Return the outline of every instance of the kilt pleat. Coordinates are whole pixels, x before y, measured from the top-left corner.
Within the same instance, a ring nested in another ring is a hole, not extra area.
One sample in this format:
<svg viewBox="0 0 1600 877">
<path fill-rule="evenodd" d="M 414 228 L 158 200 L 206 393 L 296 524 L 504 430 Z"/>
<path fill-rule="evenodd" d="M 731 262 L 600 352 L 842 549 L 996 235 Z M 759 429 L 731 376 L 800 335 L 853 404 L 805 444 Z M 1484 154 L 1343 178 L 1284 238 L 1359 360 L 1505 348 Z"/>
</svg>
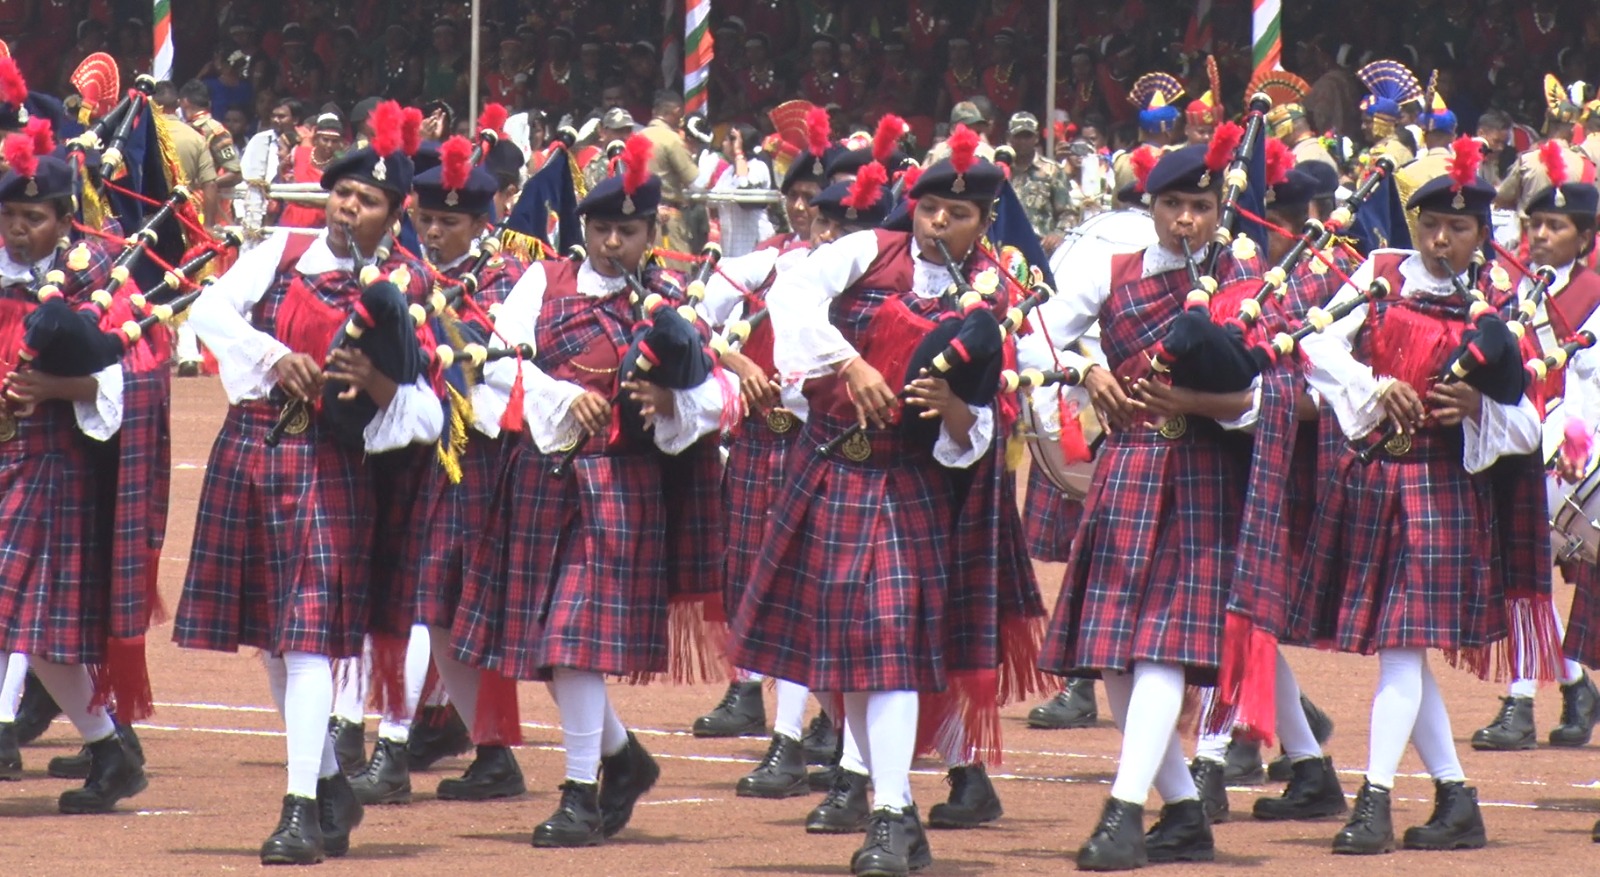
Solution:
<svg viewBox="0 0 1600 877">
<path fill-rule="evenodd" d="M 370 479 L 376 520 L 372 532 L 369 632 L 405 639 L 413 622 L 412 598 L 416 585 L 416 565 L 408 562 L 415 551 L 414 540 L 415 520 L 420 515 L 423 486 L 439 467 L 434 457 L 434 445 L 414 445 L 367 456 L 365 470 Z"/>
<path fill-rule="evenodd" d="M 872 458 L 862 463 L 808 453 L 790 454 L 788 483 L 776 502 L 759 560 L 731 626 L 731 656 L 735 665 L 825 691 L 917 690 L 933 692 L 945 688 L 943 626 L 950 572 L 947 541 L 953 522 L 954 499 L 950 482 L 927 452 L 910 447 L 895 431 L 869 430 Z M 798 446 L 812 449 L 847 428 L 848 422 L 814 411 Z"/>
<path fill-rule="evenodd" d="M 1029 555 L 1035 559 L 1046 562 L 1064 562 L 1069 558 L 1072 541 L 1082 517 L 1083 503 L 1070 498 L 1052 483 L 1037 464 L 1030 465 L 1025 498 L 1025 521 Z"/>
<path fill-rule="evenodd" d="M 1228 593 L 1250 462 L 1248 439 L 1224 433 L 1215 423 L 1191 417 L 1184 436 L 1168 441 L 1153 430 L 1119 432 L 1108 439 L 1094 477 L 1040 661 L 1042 670 L 1060 675 L 1089 674 L 1107 670 L 1127 671 L 1140 659 L 1188 667 L 1192 681 L 1206 685 L 1220 663 Z"/>
<path fill-rule="evenodd" d="M 798 425 L 786 433 L 776 433 L 767 427 L 765 417 L 750 417 L 745 420 L 737 437 L 730 446 L 724 474 L 724 486 L 727 508 L 727 533 L 723 585 L 723 605 L 727 618 L 731 619 L 737 612 L 745 587 L 755 570 L 774 504 L 786 484 L 786 459 L 800 432 Z"/>
<path fill-rule="evenodd" d="M 478 535 L 485 529 L 498 475 L 508 463 L 508 443 L 501 438 L 490 438 L 474 432 L 460 458 L 462 478 L 452 485 L 442 467 L 429 465 L 418 500 L 413 536 L 409 543 L 406 569 L 414 571 L 414 585 L 409 596 L 410 614 L 414 622 L 450 629 L 462 591 L 466 570 Z"/>
<path fill-rule="evenodd" d="M 170 412 L 170 372 L 164 364 L 148 372 L 124 372 L 123 419 L 115 441 L 107 445 L 117 458 L 103 469 L 112 529 L 110 534 L 112 609 L 112 636 L 133 637 L 145 634 L 153 614 L 162 615 L 155 589 L 168 516 L 171 471 Z"/>
<path fill-rule="evenodd" d="M 1600 668 L 1600 567 L 1579 560 L 1563 564 L 1563 578 L 1574 587 L 1572 604 L 1564 635 L 1563 650 L 1565 657 L 1592 668 Z"/>
<path fill-rule="evenodd" d="M 191 557 L 174 630 L 174 640 L 183 647 L 233 651 L 244 645 L 276 654 L 295 650 L 344 658 L 359 655 L 368 626 L 373 522 L 376 516 L 369 474 L 362 469 L 362 452 L 338 445 L 315 419 L 303 435 L 286 435 L 276 448 L 268 448 L 263 440 L 277 418 L 277 408 L 264 402 L 231 406 L 211 453 L 201 493 Z"/>
<path fill-rule="evenodd" d="M 101 506 L 98 502 L 93 442 L 78 430 L 72 404 L 62 400 L 40 403 L 30 416 L 16 418 L 17 436 L 0 444 L 0 650 L 41 656 L 61 663 L 94 664 L 104 662 L 111 608 L 106 585 L 107 569 Z"/>
<path fill-rule="evenodd" d="M 657 493 L 671 509 L 671 515 L 663 515 L 665 561 L 669 596 L 675 601 L 696 597 L 720 605 L 724 592 L 726 525 L 727 512 L 723 490 L 723 463 L 719 435 L 714 433 L 703 438 L 678 455 L 654 454 L 660 469 Z"/>
</svg>

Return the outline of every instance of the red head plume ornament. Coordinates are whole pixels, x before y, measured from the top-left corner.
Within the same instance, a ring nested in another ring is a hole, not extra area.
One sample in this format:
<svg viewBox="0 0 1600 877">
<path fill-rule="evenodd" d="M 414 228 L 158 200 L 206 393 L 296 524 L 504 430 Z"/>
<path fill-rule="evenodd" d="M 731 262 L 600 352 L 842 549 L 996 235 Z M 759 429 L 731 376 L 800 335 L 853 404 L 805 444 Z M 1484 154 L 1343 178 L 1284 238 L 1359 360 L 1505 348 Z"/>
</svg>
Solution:
<svg viewBox="0 0 1600 877">
<path fill-rule="evenodd" d="M 28 95 L 28 87 L 27 83 L 14 59 L 8 55 L 0 59 L 0 100 L 18 107 L 22 106 Z"/>
<path fill-rule="evenodd" d="M 624 165 L 622 183 L 625 194 L 623 213 L 630 214 L 634 211 L 632 196 L 649 178 L 648 164 L 653 152 L 653 143 L 642 134 L 633 134 L 626 142 L 620 159 Z"/>
<path fill-rule="evenodd" d="M 893 114 L 885 114 L 879 121 L 873 138 L 872 151 L 874 160 L 886 166 L 897 146 L 900 139 L 908 131 L 908 124 L 900 117 Z"/>
<path fill-rule="evenodd" d="M 1211 182 L 1211 174 L 1221 174 L 1234 158 L 1243 139 L 1244 131 L 1237 123 L 1226 121 L 1217 126 L 1204 158 L 1206 169 L 1199 181 L 1202 188 L 1208 187 Z"/>
<path fill-rule="evenodd" d="M 1265 168 L 1266 174 L 1266 183 L 1270 186 L 1277 185 L 1285 181 L 1295 162 L 1292 150 L 1276 137 L 1268 137 L 1266 141 Z"/>
<path fill-rule="evenodd" d="M 26 134 L 11 134 L 6 137 L 3 147 L 3 153 L 7 163 L 12 171 L 25 178 L 32 178 L 37 173 L 38 161 L 34 139 Z"/>
<path fill-rule="evenodd" d="M 924 171 L 923 166 L 913 164 L 902 173 L 900 178 L 903 190 L 908 192 L 915 187 L 921 176 Z"/>
<path fill-rule="evenodd" d="M 825 107 L 814 107 L 807 113 L 805 121 L 806 125 L 807 147 L 814 161 L 813 173 L 819 177 L 824 173 L 824 155 L 831 144 L 831 120 Z"/>
<path fill-rule="evenodd" d="M 1134 150 L 1130 156 L 1129 163 L 1135 177 L 1136 190 L 1141 193 L 1146 193 L 1146 181 L 1159 160 L 1159 151 L 1151 147 L 1141 146 Z"/>
<path fill-rule="evenodd" d="M 486 131 L 491 131 L 498 139 L 505 139 L 504 127 L 509 117 L 509 111 L 505 106 L 499 103 L 490 103 L 485 105 L 478 119 L 478 131 L 480 135 Z"/>
<path fill-rule="evenodd" d="M 471 161 L 472 144 L 462 136 L 451 136 L 440 147 L 441 186 L 448 192 L 445 202 L 452 207 L 459 199 L 457 192 L 466 185 L 472 168 Z"/>
<path fill-rule="evenodd" d="M 414 156 L 421 146 L 421 126 L 423 117 L 420 109 L 412 107 L 403 108 L 401 124 L 402 151 L 409 156 Z"/>
<path fill-rule="evenodd" d="M 1554 139 L 1544 141 L 1539 150 L 1539 159 L 1555 190 L 1555 206 L 1560 207 L 1565 206 L 1565 197 L 1560 187 L 1565 184 L 1568 180 L 1563 144 Z"/>
<path fill-rule="evenodd" d="M 958 124 L 949 137 L 950 161 L 956 173 L 956 179 L 950 189 L 958 194 L 965 190 L 964 174 L 977 162 L 976 149 L 979 143 L 979 136 L 964 124 Z"/>
<path fill-rule="evenodd" d="M 403 111 L 400 104 L 392 99 L 377 105 L 372 112 L 369 121 L 374 133 L 370 142 L 371 148 L 380 156 L 387 156 L 400 149 L 403 141 L 402 131 Z"/>
<path fill-rule="evenodd" d="M 1457 138 L 1452 145 L 1453 154 L 1449 164 L 1449 172 L 1452 182 L 1452 188 L 1457 194 L 1451 205 L 1457 209 L 1463 208 L 1466 202 L 1461 194 L 1462 190 L 1476 179 L 1482 159 L 1482 151 L 1476 142 L 1472 137 L 1464 135 Z"/>
<path fill-rule="evenodd" d="M 869 211 L 879 200 L 883 187 L 887 180 L 887 172 L 884 166 L 877 162 L 871 162 L 864 166 L 858 173 L 842 203 L 847 209 L 847 218 L 858 219 L 859 211 Z"/>
</svg>

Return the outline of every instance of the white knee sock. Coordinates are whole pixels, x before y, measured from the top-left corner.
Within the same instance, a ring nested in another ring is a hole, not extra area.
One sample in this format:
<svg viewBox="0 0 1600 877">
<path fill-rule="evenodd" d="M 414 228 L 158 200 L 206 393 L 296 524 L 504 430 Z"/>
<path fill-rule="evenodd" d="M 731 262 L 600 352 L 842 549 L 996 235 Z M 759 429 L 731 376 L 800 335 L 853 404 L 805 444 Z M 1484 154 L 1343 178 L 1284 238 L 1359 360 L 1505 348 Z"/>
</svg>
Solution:
<svg viewBox="0 0 1600 877">
<path fill-rule="evenodd" d="M 1277 653 L 1277 667 L 1275 689 L 1277 736 L 1285 754 L 1293 761 L 1321 757 L 1324 753 L 1315 738 L 1300 702 L 1301 693 L 1295 676 L 1281 649 Z"/>
<path fill-rule="evenodd" d="M 385 716 L 380 722 L 378 737 L 400 743 L 408 743 L 410 727 L 418 706 L 426 677 L 431 653 L 429 631 L 427 625 L 415 624 L 410 631 L 404 665 L 404 716 Z"/>
<path fill-rule="evenodd" d="M 959 713 L 949 717 L 935 743 L 940 755 L 944 758 L 947 768 L 970 766 L 974 761 L 975 750 L 969 745 L 961 745 L 967 736 L 963 718 Z"/>
<path fill-rule="evenodd" d="M 1440 782 L 1457 782 L 1466 780 L 1456 749 L 1447 710 L 1431 670 L 1424 658 L 1421 670 L 1421 699 L 1416 722 L 1411 735 L 1413 744 L 1431 776 Z"/>
<path fill-rule="evenodd" d="M 877 691 L 845 694 L 847 715 L 863 715 L 865 720 L 865 753 L 873 788 L 873 809 L 884 808 L 899 812 L 912 805 L 910 769 L 914 753 L 920 698 L 915 691 Z"/>
<path fill-rule="evenodd" d="M 1133 683 L 1133 674 L 1112 671 L 1107 671 L 1102 674 L 1102 680 L 1113 721 L 1119 732 L 1124 729 Z"/>
<path fill-rule="evenodd" d="M 780 679 L 776 683 L 776 696 L 774 726 L 774 732 L 798 741 L 803 735 L 802 727 L 809 691 L 806 686 Z"/>
<path fill-rule="evenodd" d="M 475 716 L 479 687 L 479 671 L 455 659 L 451 653 L 449 631 L 434 626 L 430 631 L 429 643 L 442 685 L 439 687 L 445 691 L 470 731 L 475 731 Z"/>
<path fill-rule="evenodd" d="M 1214 762 L 1220 764 L 1225 762 L 1227 749 L 1232 740 L 1231 722 L 1226 725 L 1224 730 L 1210 734 L 1204 730 L 1214 725 L 1214 713 L 1220 710 L 1229 711 L 1220 702 L 1215 688 L 1205 688 L 1202 695 L 1200 729 L 1196 746 L 1196 758 Z"/>
<path fill-rule="evenodd" d="M 1170 747 L 1182 706 L 1184 687 L 1184 673 L 1182 667 L 1141 661 L 1136 664 L 1124 724 L 1121 754 L 1111 795 L 1123 801 L 1143 805 Z"/>
<path fill-rule="evenodd" d="M 334 676 L 335 691 L 332 706 L 332 715 L 350 723 L 364 724 L 366 703 L 371 665 L 370 651 L 371 645 L 369 638 L 364 645 L 363 655 L 359 658 L 338 661 L 338 671 Z"/>
<path fill-rule="evenodd" d="M 115 733 L 114 723 L 103 706 L 90 707 L 94 694 L 94 687 L 87 667 L 80 664 L 63 664 L 49 661 L 37 656 L 31 656 L 29 661 L 36 676 L 73 724 L 85 741 L 90 743 L 105 739 Z"/>
<path fill-rule="evenodd" d="M 598 781 L 602 744 L 609 706 L 603 677 L 598 673 L 556 667 L 551 682 L 547 684 L 559 710 L 566 761 L 566 779 L 580 783 L 592 784 Z"/>
<path fill-rule="evenodd" d="M 601 751 L 603 756 L 608 757 L 620 753 L 626 746 L 628 741 L 626 728 L 621 722 L 607 694 L 602 726 Z"/>
<path fill-rule="evenodd" d="M 850 723 L 847 709 L 845 715 L 833 716 L 843 741 L 840 764 L 843 770 L 860 775 L 870 775 L 869 762 L 861 742 L 866 739 L 865 726 L 865 710 L 856 724 Z M 824 703 L 832 699 L 828 697 L 823 697 Z"/>
<path fill-rule="evenodd" d="M 339 769 L 328 728 L 333 692 L 332 662 L 327 656 L 298 652 L 288 652 L 281 658 L 268 658 L 268 672 L 285 721 L 288 775 L 287 793 L 315 799 L 317 779 L 335 776 Z"/>
<path fill-rule="evenodd" d="M 1395 774 L 1416 724 L 1422 698 L 1422 675 L 1425 653 L 1423 649 L 1389 649 L 1378 653 L 1380 674 L 1371 714 L 1369 737 L 1369 761 L 1366 779 L 1377 787 L 1393 788 Z"/>
<path fill-rule="evenodd" d="M 759 673 L 742 669 L 736 670 L 737 680 L 741 682 L 757 682 L 764 681 L 767 677 Z"/>
<path fill-rule="evenodd" d="M 1164 803 L 1170 804 L 1186 800 L 1193 800 L 1199 798 L 1199 791 L 1186 761 L 1180 735 L 1173 732 L 1166 752 L 1163 756 L 1154 778 L 1154 786 Z"/>
<path fill-rule="evenodd" d="M 0 722 L 15 722 L 25 684 L 29 661 L 24 653 L 10 653 L 7 662 L 3 682 L 0 682 Z"/>
</svg>

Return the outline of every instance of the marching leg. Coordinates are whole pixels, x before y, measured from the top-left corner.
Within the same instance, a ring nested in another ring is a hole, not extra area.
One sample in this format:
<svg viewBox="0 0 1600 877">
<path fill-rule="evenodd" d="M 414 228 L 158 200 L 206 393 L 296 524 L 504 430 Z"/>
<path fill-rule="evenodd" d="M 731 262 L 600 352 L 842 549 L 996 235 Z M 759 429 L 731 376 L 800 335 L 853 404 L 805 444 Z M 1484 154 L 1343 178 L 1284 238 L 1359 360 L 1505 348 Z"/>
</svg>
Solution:
<svg viewBox="0 0 1600 877">
<path fill-rule="evenodd" d="M 412 794 L 408 749 L 411 729 L 427 673 L 430 656 L 429 633 L 426 625 L 414 624 L 409 637 L 404 666 L 404 716 L 383 716 L 380 722 L 378 739 L 372 757 L 362 771 L 351 778 L 351 784 L 358 799 L 365 805 L 410 803 Z"/>
<path fill-rule="evenodd" d="M 17 780 L 22 778 L 22 763 L 16 725 L 17 715 L 27 674 L 28 661 L 26 655 L 12 652 L 8 659 L 3 682 L 0 686 L 0 780 Z"/>
<path fill-rule="evenodd" d="M 527 791 L 524 778 L 510 745 L 498 744 L 477 744 L 474 759 L 461 777 L 450 777 L 440 781 L 436 795 L 443 800 L 478 801 L 517 796 Z M 448 630 L 432 627 L 430 640 L 435 664 L 443 687 L 453 706 L 468 729 L 469 739 L 477 739 L 476 717 L 481 671 L 463 664 L 451 655 Z"/>
<path fill-rule="evenodd" d="M 847 719 L 858 727 L 864 726 L 866 743 L 864 751 L 871 774 L 873 789 L 872 810 L 862 847 L 852 856 L 852 872 L 859 877 L 897 877 L 929 865 L 933 858 L 911 794 L 910 777 L 920 699 L 915 691 L 848 692 L 845 696 Z"/>
<path fill-rule="evenodd" d="M 91 752 L 91 767 L 83 787 L 62 793 L 59 800 L 59 810 L 65 814 L 111 812 L 118 800 L 135 795 L 146 788 L 147 782 L 142 766 L 117 734 L 114 722 L 103 707 L 91 706 L 95 693 L 88 668 L 82 665 L 59 664 L 34 656 L 30 662 L 35 674 L 79 731 Z"/>
<path fill-rule="evenodd" d="M 332 712 L 328 721 L 327 734 L 333 739 L 341 768 L 348 774 L 355 774 L 363 770 L 367 762 L 364 735 L 365 706 L 369 681 L 371 641 L 369 637 L 365 642 L 362 656 L 339 662 L 334 678 L 335 687 Z"/>
<path fill-rule="evenodd" d="M 805 753 L 801 742 L 803 717 L 809 692 L 805 686 L 784 680 L 777 680 L 776 719 L 769 749 L 758 767 L 737 782 L 736 791 L 737 796 L 779 799 L 807 794 L 811 790 L 807 778 Z"/>
<path fill-rule="evenodd" d="M 1291 778 L 1280 798 L 1258 798 L 1253 807 L 1254 818 L 1266 820 L 1303 820 L 1323 818 L 1346 813 L 1347 805 L 1331 758 L 1325 756 L 1302 706 L 1299 686 L 1281 649 L 1278 655 L 1275 693 L 1278 736 L 1291 767 Z"/>
<path fill-rule="evenodd" d="M 1477 800 L 1476 789 L 1467 785 L 1465 775 L 1456 751 L 1447 711 L 1432 673 L 1424 657 L 1421 669 L 1421 699 L 1416 723 L 1412 733 L 1412 742 L 1435 783 L 1436 799 L 1432 814 L 1424 825 L 1406 829 L 1402 843 L 1406 849 L 1433 850 L 1476 849 L 1486 846 L 1486 834 Z"/>
</svg>

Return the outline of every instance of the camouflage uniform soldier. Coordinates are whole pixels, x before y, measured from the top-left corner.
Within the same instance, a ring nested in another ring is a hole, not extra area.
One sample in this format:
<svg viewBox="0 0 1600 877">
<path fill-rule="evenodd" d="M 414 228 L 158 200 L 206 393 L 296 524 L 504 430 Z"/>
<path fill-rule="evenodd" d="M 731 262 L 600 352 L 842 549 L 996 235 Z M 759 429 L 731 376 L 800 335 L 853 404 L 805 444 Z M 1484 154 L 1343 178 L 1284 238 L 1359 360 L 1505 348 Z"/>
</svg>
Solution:
<svg viewBox="0 0 1600 877">
<path fill-rule="evenodd" d="M 635 123 L 630 113 L 625 109 L 614 107 L 606 110 L 601 119 L 598 137 L 596 144 L 600 150 L 586 165 L 583 172 L 587 189 L 592 189 L 609 175 L 610 167 L 610 160 L 607 155 L 607 147 L 614 142 L 621 143 L 634 133 Z"/>
<path fill-rule="evenodd" d="M 1039 123 L 1035 115 L 1020 111 L 1011 117 L 1008 127 L 1008 142 L 1015 155 L 1012 168 L 1011 182 L 1023 206 L 1031 226 L 1041 239 L 1047 253 L 1053 251 L 1062 241 L 1065 232 L 1076 224 L 1077 220 L 1072 202 L 1070 181 L 1066 172 L 1057 164 L 1038 154 Z"/>
</svg>

